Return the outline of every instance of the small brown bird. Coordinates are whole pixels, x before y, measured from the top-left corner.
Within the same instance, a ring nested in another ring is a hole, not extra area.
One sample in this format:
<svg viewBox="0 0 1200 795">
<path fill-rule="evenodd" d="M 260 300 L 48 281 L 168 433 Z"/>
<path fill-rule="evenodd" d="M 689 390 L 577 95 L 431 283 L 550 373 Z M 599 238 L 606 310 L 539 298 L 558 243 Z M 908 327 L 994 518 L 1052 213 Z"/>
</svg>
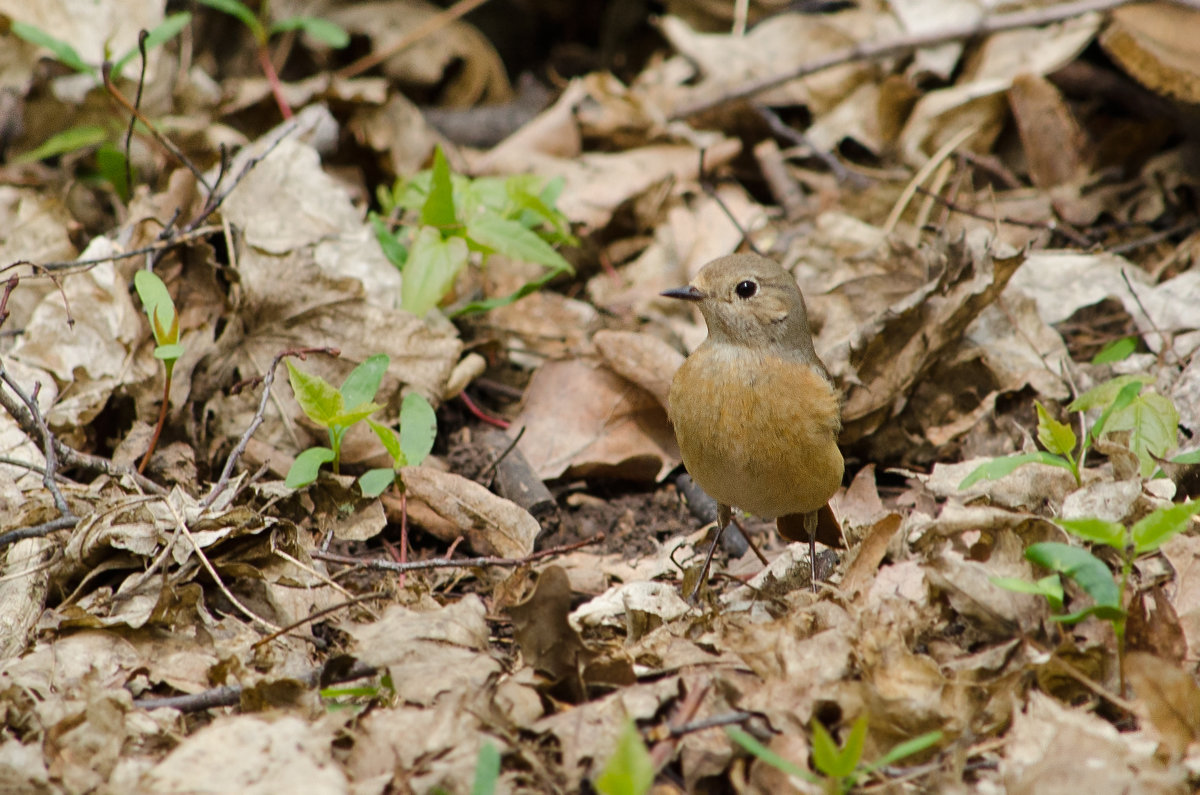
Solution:
<svg viewBox="0 0 1200 795">
<path fill-rule="evenodd" d="M 719 539 L 731 518 L 731 506 L 777 522 L 778 532 L 791 541 L 809 541 L 815 590 L 815 542 L 843 547 L 841 530 L 827 503 L 841 484 L 845 464 L 836 441 L 841 428 L 839 395 L 814 349 L 803 297 L 793 277 L 774 261 L 750 253 L 722 257 L 706 265 L 689 286 L 664 291 L 664 296 L 696 303 L 706 322 L 709 335 L 676 372 L 669 395 L 669 412 L 686 468 L 696 483 L 718 502 L 718 533 L 709 549 L 699 582 L 703 582 Z M 694 599 L 700 584 L 688 597 Z"/>
</svg>

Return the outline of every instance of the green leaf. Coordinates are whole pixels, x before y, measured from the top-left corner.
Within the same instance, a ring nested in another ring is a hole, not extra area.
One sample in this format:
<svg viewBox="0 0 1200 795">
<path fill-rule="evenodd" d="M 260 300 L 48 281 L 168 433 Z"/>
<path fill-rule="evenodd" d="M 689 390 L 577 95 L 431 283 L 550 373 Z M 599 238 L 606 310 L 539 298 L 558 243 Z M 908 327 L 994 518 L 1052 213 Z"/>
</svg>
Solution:
<svg viewBox="0 0 1200 795">
<path fill-rule="evenodd" d="M 323 464 L 333 461 L 334 453 L 331 449 L 324 447 L 313 447 L 304 451 L 297 456 L 286 477 L 285 485 L 296 490 L 312 483 L 317 479 L 320 468 Z"/>
<path fill-rule="evenodd" d="M 1027 548 L 1025 554 L 1027 559 L 1052 571 L 1056 571 L 1076 581 L 1098 606 L 1108 606 L 1120 610 L 1118 587 L 1114 580 L 1113 575 L 1105 564 L 1085 549 L 1056 542 L 1040 542 Z"/>
<path fill-rule="evenodd" d="M 455 318 L 485 312 L 495 308 L 509 305 L 537 291 L 559 275 L 560 271 L 548 271 L 542 276 L 523 285 L 511 294 L 468 303 L 449 313 L 450 318 Z"/>
<path fill-rule="evenodd" d="M 989 579 L 992 584 L 1010 591 L 1044 597 L 1055 612 L 1062 611 L 1064 595 L 1059 574 L 1053 574 L 1033 582 L 1016 578 L 1000 577 L 993 577 Z"/>
<path fill-rule="evenodd" d="M 287 361 L 290 382 L 297 402 L 312 421 L 323 427 L 330 428 L 334 421 L 343 411 L 344 406 L 342 393 L 319 376 L 306 373 L 298 369 L 291 361 Z"/>
<path fill-rule="evenodd" d="M 812 725 L 812 757 L 813 763 L 818 770 L 827 776 L 841 778 L 839 774 L 835 772 L 839 769 L 840 755 L 839 750 L 829 733 L 821 723 L 814 718 Z"/>
<path fill-rule="evenodd" d="M 176 361 L 183 355 L 185 348 L 181 344 L 175 343 L 176 344 L 157 345 L 152 355 L 157 359 L 167 361 Z"/>
<path fill-rule="evenodd" d="M 1131 532 L 1137 555 L 1153 551 L 1170 538 L 1188 529 L 1192 516 L 1200 510 L 1200 500 L 1171 505 L 1156 510 L 1133 525 Z"/>
<path fill-rule="evenodd" d="M 128 201 L 131 194 L 130 184 L 127 175 L 127 163 L 124 153 L 111 143 L 104 142 L 98 148 L 95 154 L 98 172 L 102 178 L 111 185 L 122 201 Z"/>
<path fill-rule="evenodd" d="M 756 757 L 786 774 L 814 784 L 820 783 L 820 779 L 809 771 L 780 756 L 763 745 L 745 731 L 737 727 L 727 727 L 726 731 L 731 740 Z"/>
<path fill-rule="evenodd" d="M 1044 451 L 1017 454 L 996 458 L 985 462 L 968 474 L 958 486 L 959 490 L 965 489 L 984 479 L 995 480 L 1006 476 L 1021 466 L 1034 462 L 1051 465 L 1070 470 L 1070 464 L 1065 459 Z"/>
<path fill-rule="evenodd" d="M 632 721 L 627 720 L 619 737 L 615 751 L 594 783 L 595 790 L 603 795 L 643 795 L 649 791 L 653 784 L 655 774 L 654 766 L 644 742 Z"/>
<path fill-rule="evenodd" d="M 384 375 L 390 363 L 390 358 L 385 354 L 376 354 L 369 357 L 361 363 L 347 376 L 340 390 L 343 398 L 344 404 L 350 410 L 356 410 L 360 405 L 372 401 L 378 390 Z"/>
<path fill-rule="evenodd" d="M 368 425 L 375 433 L 392 459 L 396 469 L 407 465 L 407 459 L 402 449 L 400 438 L 392 428 L 368 419 Z"/>
<path fill-rule="evenodd" d="M 344 409 L 330 418 L 330 429 L 338 428 L 342 435 L 351 426 L 369 417 L 377 411 L 381 410 L 383 406 L 374 402 L 361 403 L 351 409 Z"/>
<path fill-rule="evenodd" d="M 135 288 L 146 312 L 156 341 L 159 346 L 172 345 L 178 343 L 178 319 L 173 301 L 162 279 L 149 270 L 140 269 L 134 273 Z"/>
<path fill-rule="evenodd" d="M 332 22 L 317 18 L 305 16 L 295 16 L 279 20 L 271 24 L 269 30 L 271 34 L 288 30 L 300 30 L 314 39 L 336 49 L 341 49 L 348 45 L 350 39 L 349 35 L 343 28 Z"/>
<path fill-rule="evenodd" d="M 437 432 L 437 418 L 433 408 L 424 396 L 414 392 L 406 395 L 402 403 L 400 414 L 400 445 L 405 462 L 414 466 L 419 465 L 428 455 L 433 447 Z"/>
<path fill-rule="evenodd" d="M 1127 336 L 1107 343 L 1091 360 L 1091 364 L 1096 365 L 1113 363 L 1125 360 L 1136 351 L 1138 340 L 1137 336 Z"/>
<path fill-rule="evenodd" d="M 1102 620 L 1114 622 L 1126 617 L 1126 613 L 1122 609 L 1109 605 L 1091 605 L 1075 613 L 1064 615 L 1051 616 L 1051 620 L 1058 623 L 1073 624 L 1093 615 Z"/>
<path fill-rule="evenodd" d="M 499 778 L 501 766 L 501 756 L 499 751 L 491 741 L 485 741 L 479 751 L 471 795 L 493 795 Z"/>
<path fill-rule="evenodd" d="M 105 127 L 97 125 L 84 125 L 65 130 L 52 136 L 34 149 L 13 158 L 14 164 L 34 162 L 89 148 L 105 142 L 109 139 L 109 133 Z"/>
<path fill-rule="evenodd" d="M 30 43 L 50 50 L 55 59 L 77 72 L 93 74 L 97 74 L 98 70 L 94 67 L 84 62 L 75 49 L 68 43 L 53 36 L 37 27 L 21 21 L 12 21 L 11 26 L 11 33 Z"/>
<path fill-rule="evenodd" d="M 1132 374 L 1119 376 L 1109 381 L 1100 384 L 1087 391 L 1075 399 L 1067 408 L 1072 412 L 1090 410 L 1094 408 L 1111 404 L 1125 387 L 1132 383 L 1144 384 L 1153 379 L 1145 375 Z"/>
<path fill-rule="evenodd" d="M 401 302 L 402 308 L 422 318 L 429 310 L 435 308 L 450 291 L 458 274 L 467 263 L 468 253 L 466 242 L 457 236 L 442 241 L 440 233 L 432 227 L 423 227 L 415 239 L 402 273 L 403 278 Z"/>
<path fill-rule="evenodd" d="M 868 726 L 867 715 L 861 714 L 852 726 L 839 755 L 839 778 L 846 778 L 854 774 L 862 758 Z"/>
<path fill-rule="evenodd" d="M 421 211 L 421 224 L 435 228 L 441 231 L 447 231 L 459 225 L 455 210 L 454 195 L 450 169 L 442 148 L 439 146 L 435 149 L 430 190 Z"/>
<path fill-rule="evenodd" d="M 1178 412 L 1171 399 L 1152 391 L 1135 396 L 1128 406 L 1113 411 L 1105 429 L 1106 432 L 1130 431 L 1129 448 L 1138 458 L 1142 477 L 1147 477 L 1152 474 L 1157 466 L 1156 458 L 1163 458 L 1176 447 L 1179 418 Z"/>
<path fill-rule="evenodd" d="M 395 234 L 389 229 L 387 224 L 381 216 L 373 212 L 369 216 L 370 221 L 378 242 L 389 262 L 397 268 L 402 269 L 408 257 L 408 249 L 403 245 Z"/>
<path fill-rule="evenodd" d="M 265 46 L 268 38 L 264 26 L 251 9 L 237 0 L 199 0 L 200 3 L 232 16 L 236 18 L 249 28 L 257 43 Z"/>
<path fill-rule="evenodd" d="M 1035 401 L 1038 418 L 1037 434 L 1039 442 L 1051 453 L 1068 456 L 1074 451 L 1077 441 L 1077 437 L 1070 427 L 1052 418 L 1040 402 Z"/>
<path fill-rule="evenodd" d="M 931 731 L 896 745 L 886 754 L 878 760 L 863 767 L 865 772 L 869 773 L 881 767 L 893 764 L 915 754 L 919 753 L 936 744 L 942 739 L 943 733 L 939 731 Z"/>
<path fill-rule="evenodd" d="M 1096 518 L 1088 518 L 1066 519 L 1053 520 L 1057 525 L 1073 535 L 1087 541 L 1104 544 L 1119 550 L 1125 546 L 1125 527 L 1121 524 Z"/>
<path fill-rule="evenodd" d="M 191 14 L 186 11 L 169 15 L 147 34 L 144 44 L 147 53 L 178 35 L 191 22 Z M 113 63 L 111 73 L 115 76 L 120 76 L 124 68 L 139 52 L 138 46 L 134 46 L 128 50 L 118 59 Z"/>
<path fill-rule="evenodd" d="M 361 492 L 366 498 L 373 498 L 377 497 L 390 487 L 395 481 L 397 473 L 393 468 L 376 468 L 364 473 L 358 480 Z"/>
<path fill-rule="evenodd" d="M 1118 392 L 1112 402 L 1104 409 L 1089 433 L 1089 438 L 1093 441 L 1097 440 L 1107 431 L 1110 418 L 1116 413 L 1124 410 L 1133 403 L 1145 385 L 1140 381 L 1134 381 L 1124 385 Z"/>
<path fill-rule="evenodd" d="M 550 267 L 559 272 L 574 273 L 572 267 L 562 256 L 536 234 L 516 221 L 505 219 L 491 212 L 485 212 L 467 221 L 466 234 L 470 239 L 514 260 L 532 262 Z"/>
<path fill-rule="evenodd" d="M 1200 463 L 1200 449 L 1198 449 L 1176 455 L 1169 460 L 1174 463 L 1188 465 Z"/>
</svg>

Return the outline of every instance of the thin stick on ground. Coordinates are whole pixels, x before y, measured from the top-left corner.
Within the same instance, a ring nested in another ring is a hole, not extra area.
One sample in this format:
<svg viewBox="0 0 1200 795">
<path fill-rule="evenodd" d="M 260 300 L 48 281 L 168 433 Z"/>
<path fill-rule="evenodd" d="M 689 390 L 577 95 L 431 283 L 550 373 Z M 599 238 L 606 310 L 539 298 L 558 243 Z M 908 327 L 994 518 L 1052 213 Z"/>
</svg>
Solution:
<svg viewBox="0 0 1200 795">
<path fill-rule="evenodd" d="M 1135 0 L 1080 0 L 1026 11 L 995 15 L 975 22 L 928 31 L 884 41 L 862 43 L 843 49 L 780 74 L 752 80 L 718 96 L 684 105 L 671 114 L 670 120 L 681 120 L 761 93 L 798 78 L 836 66 L 851 62 L 876 59 L 905 54 L 921 48 L 1027 27 L 1038 27 L 1091 13 L 1108 11 L 1130 3 Z"/>
<path fill-rule="evenodd" d="M 371 69 L 426 37 L 433 34 L 484 4 L 488 0 L 459 0 L 459 2 L 431 17 L 395 42 L 386 48 L 370 54 L 352 63 L 335 73 L 335 78 L 344 80 L 353 78 Z"/>
<path fill-rule="evenodd" d="M 279 632 L 279 627 L 255 614 L 239 601 L 228 588 L 218 574 L 187 526 L 185 521 L 169 498 L 161 500 L 172 515 L 178 529 L 190 542 L 197 557 L 217 586 L 236 609 L 253 622 L 264 628 L 269 632 Z"/>
<path fill-rule="evenodd" d="M 606 536 L 603 532 L 589 538 L 572 544 L 546 549 L 521 558 L 483 557 L 455 559 L 437 559 L 402 563 L 376 558 L 367 559 L 316 550 L 311 553 L 314 558 L 327 561 L 396 572 L 404 572 L 420 570 L 453 568 L 492 567 L 517 567 L 602 542 Z"/>
<path fill-rule="evenodd" d="M 265 420 L 265 412 L 268 404 L 278 365 L 285 357 L 294 356 L 304 361 L 309 353 L 323 353 L 335 357 L 340 356 L 340 350 L 332 347 L 320 347 L 318 348 L 302 348 L 285 350 L 276 355 L 262 377 L 263 391 L 257 408 L 251 422 L 228 457 L 219 477 L 205 497 L 199 503 L 201 508 L 209 508 L 227 487 L 237 462 L 244 453 L 253 435 Z"/>
<path fill-rule="evenodd" d="M 182 712 L 192 712 L 212 708 L 238 705 L 245 687 L 240 685 L 218 687 L 195 694 L 167 697 L 151 697 L 134 700 L 133 705 L 137 708 L 147 710 L 166 708 L 178 709 Z M 330 675 L 324 684 L 333 684 L 356 680 L 375 675 L 378 671 L 375 667 L 357 660 L 352 666 L 344 671 Z M 305 672 L 296 678 L 309 688 L 315 687 L 322 683 L 323 678 L 327 673 L 325 667 L 316 667 Z"/>
<path fill-rule="evenodd" d="M 74 527 L 79 521 L 58 486 L 56 479 L 59 462 L 54 437 L 41 413 L 37 400 L 41 384 L 36 384 L 32 393 L 28 395 L 11 376 L 6 368 L 0 363 L 0 380 L 21 400 L 29 414 L 29 420 L 41 438 L 45 463 L 42 473 L 42 482 L 50 493 L 56 509 L 60 514 L 59 518 L 32 527 L 15 530 L 0 536 L 0 548 L 23 538 L 40 537 L 56 530 Z M 7 299 L 8 293 L 3 297 Z"/>
</svg>

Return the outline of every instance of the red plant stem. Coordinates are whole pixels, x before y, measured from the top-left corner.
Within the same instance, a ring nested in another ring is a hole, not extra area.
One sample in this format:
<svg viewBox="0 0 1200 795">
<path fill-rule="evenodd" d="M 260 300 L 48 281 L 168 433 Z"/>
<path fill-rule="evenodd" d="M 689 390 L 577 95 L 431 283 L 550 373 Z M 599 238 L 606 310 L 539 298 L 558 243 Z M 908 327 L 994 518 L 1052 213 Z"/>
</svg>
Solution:
<svg viewBox="0 0 1200 795">
<path fill-rule="evenodd" d="M 407 499 L 406 492 L 402 490 L 400 497 L 401 504 L 400 508 L 401 512 L 400 563 L 407 563 L 408 537 L 407 506 Z M 401 571 L 398 580 L 399 587 L 404 588 L 406 579 L 406 572 Z"/>
<path fill-rule="evenodd" d="M 165 424 L 166 417 L 168 412 L 172 378 L 172 373 L 168 370 L 166 374 L 163 398 L 157 423 L 146 452 L 137 470 L 139 475 L 144 474 L 150 459 L 155 449 Z"/>
<path fill-rule="evenodd" d="M 273 96 L 285 120 L 293 119 L 293 112 L 283 95 L 282 86 L 277 73 L 271 60 L 269 50 L 265 45 L 258 46 L 258 60 L 270 87 Z"/>
<path fill-rule="evenodd" d="M 509 429 L 510 423 L 502 419 L 490 416 L 482 411 L 469 397 L 465 391 L 459 393 L 459 397 L 462 401 L 470 413 L 478 419 L 501 429 Z"/>
</svg>

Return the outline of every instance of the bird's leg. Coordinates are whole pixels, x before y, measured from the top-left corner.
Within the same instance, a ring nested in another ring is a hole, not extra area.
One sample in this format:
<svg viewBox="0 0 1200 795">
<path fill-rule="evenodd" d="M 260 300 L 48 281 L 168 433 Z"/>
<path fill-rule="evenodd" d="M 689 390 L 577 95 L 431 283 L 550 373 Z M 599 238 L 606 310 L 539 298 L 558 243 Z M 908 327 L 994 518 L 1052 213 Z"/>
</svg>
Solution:
<svg viewBox="0 0 1200 795">
<path fill-rule="evenodd" d="M 722 536 L 732 517 L 731 507 L 718 503 L 718 516 L 717 521 L 718 527 L 714 538 L 707 551 L 702 570 L 691 592 L 687 597 L 687 601 L 694 604 L 702 586 L 706 580 L 713 556 Z"/>
<path fill-rule="evenodd" d="M 818 512 L 811 512 L 804 515 L 803 520 L 804 528 L 809 537 L 810 557 L 810 581 L 812 592 L 815 593 L 818 591 L 817 580 L 816 561 L 816 538 L 818 522 Z"/>
</svg>

